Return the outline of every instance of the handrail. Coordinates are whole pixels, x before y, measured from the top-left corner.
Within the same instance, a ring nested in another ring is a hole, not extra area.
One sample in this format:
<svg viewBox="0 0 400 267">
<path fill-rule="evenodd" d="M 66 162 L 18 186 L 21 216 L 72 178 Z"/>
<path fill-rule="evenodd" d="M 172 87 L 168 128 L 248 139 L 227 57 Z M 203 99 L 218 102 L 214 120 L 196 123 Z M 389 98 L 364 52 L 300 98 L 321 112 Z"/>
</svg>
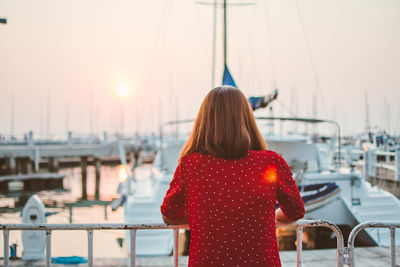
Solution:
<svg viewBox="0 0 400 267">
<path fill-rule="evenodd" d="M 396 258 L 395 253 L 396 255 L 395 246 L 395 228 L 400 228 L 400 222 L 365 222 L 360 224 L 359 224 L 353 228 L 349 235 L 348 242 L 348 251 L 349 263 L 349 267 L 353 267 L 355 266 L 354 257 L 354 245 L 355 239 L 359 232 L 364 229 L 367 228 L 389 228 L 390 232 L 391 250 L 391 265 L 392 267 L 396 267 Z"/>
<path fill-rule="evenodd" d="M 9 267 L 9 231 L 14 230 L 40 230 L 46 232 L 46 265 L 47 267 L 51 266 L 51 235 L 53 230 L 86 230 L 88 235 L 88 266 L 93 267 L 93 238 L 94 230 L 129 230 L 129 237 L 131 242 L 130 251 L 130 266 L 135 267 L 135 257 L 136 231 L 139 230 L 162 229 L 172 229 L 174 232 L 174 247 L 173 252 L 174 266 L 178 266 L 178 247 L 179 229 L 189 229 L 189 225 L 169 225 L 161 223 L 146 224 L 113 223 L 109 224 L 25 224 L 0 224 L 0 228 L 3 232 L 4 240 L 4 266 Z M 285 224 L 277 223 L 276 227 L 282 227 L 295 226 L 297 230 L 297 266 L 301 267 L 302 253 L 302 232 L 304 227 L 326 227 L 332 230 L 337 235 L 337 245 L 338 267 L 343 267 L 345 253 L 344 246 L 343 236 L 340 230 L 335 224 L 322 220 L 300 220 L 291 224 Z"/>
</svg>

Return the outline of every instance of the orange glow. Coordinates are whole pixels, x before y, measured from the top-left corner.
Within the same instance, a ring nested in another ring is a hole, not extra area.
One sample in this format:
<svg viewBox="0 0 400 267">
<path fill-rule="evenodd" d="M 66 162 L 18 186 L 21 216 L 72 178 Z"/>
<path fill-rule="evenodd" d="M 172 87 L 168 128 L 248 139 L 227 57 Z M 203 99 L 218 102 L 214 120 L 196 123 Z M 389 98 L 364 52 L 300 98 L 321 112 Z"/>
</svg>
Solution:
<svg viewBox="0 0 400 267">
<path fill-rule="evenodd" d="M 275 166 L 273 165 L 266 168 L 263 173 L 263 181 L 266 183 L 275 183 L 277 179 L 277 170 Z"/>
<path fill-rule="evenodd" d="M 128 176 L 125 166 L 121 165 L 119 167 L 119 181 L 121 182 L 125 182 L 128 177 Z"/>
<path fill-rule="evenodd" d="M 364 151 L 368 151 L 368 147 L 366 143 L 363 143 L 362 146 Z"/>
</svg>

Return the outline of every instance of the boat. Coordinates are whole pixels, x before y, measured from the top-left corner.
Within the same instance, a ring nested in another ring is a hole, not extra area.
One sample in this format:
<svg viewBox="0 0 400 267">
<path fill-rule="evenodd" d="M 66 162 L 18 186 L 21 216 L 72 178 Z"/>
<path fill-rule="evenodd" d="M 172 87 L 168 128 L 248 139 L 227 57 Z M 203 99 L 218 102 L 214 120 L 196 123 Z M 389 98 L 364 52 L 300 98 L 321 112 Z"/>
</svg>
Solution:
<svg viewBox="0 0 400 267">
<path fill-rule="evenodd" d="M 160 207 L 176 168 L 178 159 L 183 143 L 179 142 L 166 145 L 160 149 L 155 158 L 150 174 L 140 167 L 135 169 L 132 175 L 125 180 L 120 186 L 123 193 L 121 198 L 124 199 L 122 206 L 124 210 L 124 223 L 163 223 Z M 162 256 L 168 255 L 172 252 L 173 244 L 173 236 L 171 230 L 154 230 L 150 231 L 142 230 L 138 230 L 136 234 L 136 255 L 141 256 Z"/>
<path fill-rule="evenodd" d="M 333 121 L 306 118 L 290 117 L 258 117 L 259 127 L 262 132 L 270 150 L 274 150 L 285 158 L 291 168 L 299 188 L 300 193 L 305 203 L 306 214 L 305 218 L 326 220 L 343 227 L 353 227 L 359 223 L 370 221 L 400 221 L 400 201 L 393 195 L 383 190 L 371 186 L 355 168 L 342 168 L 340 163 L 341 157 L 341 138 L 339 125 Z M 156 223 L 163 222 L 160 210 L 160 205 L 172 179 L 185 138 L 163 142 L 163 126 L 192 122 L 192 120 L 170 122 L 160 127 L 161 146 L 156 156 L 153 167 L 148 179 L 142 178 L 134 174 L 123 183 L 123 206 L 126 223 Z M 276 135 L 264 130 L 262 123 L 276 121 L 288 121 L 311 124 L 328 123 L 334 124 L 338 130 L 337 136 L 332 140 L 331 144 L 315 142 L 313 136 L 309 135 L 290 134 L 285 136 L 281 134 Z M 148 231 L 138 232 L 136 238 L 136 255 L 169 255 L 172 250 L 173 238 L 172 231 L 166 230 Z M 390 238 L 388 229 L 367 229 L 364 238 L 368 244 L 374 244 L 382 246 L 390 246 Z M 277 90 L 268 97 L 251 97 L 249 101 L 253 109 L 264 108 L 277 97 Z M 226 38 L 226 29 L 224 26 L 224 63 L 223 84 L 237 87 L 227 65 Z M 335 147 L 332 142 L 338 140 L 338 164 L 334 164 Z M 400 243 L 400 234 L 397 234 L 396 241 Z M 226 26 L 226 13 L 224 11 L 224 20 Z M 224 1 L 224 10 L 226 11 L 226 0 Z"/>
<path fill-rule="evenodd" d="M 336 147 L 325 144 L 312 142 L 311 138 L 304 138 L 302 141 L 297 138 L 290 140 L 290 136 L 283 138 L 278 136 L 275 140 L 270 137 L 266 137 L 269 149 L 276 151 L 284 157 L 293 171 L 295 179 L 298 172 L 302 172 L 301 177 L 296 180 L 306 208 L 305 218 L 310 219 L 320 219 L 329 221 L 343 228 L 349 229 L 360 223 L 371 221 L 400 221 L 400 200 L 390 193 L 381 189 L 371 185 L 363 174 L 352 166 L 348 167 L 342 167 L 340 162 L 335 163 L 332 155 L 335 154 Z M 361 236 L 363 243 L 367 245 L 390 246 L 390 233 L 388 229 L 365 229 L 366 234 Z M 329 183 L 333 187 L 330 191 L 327 187 L 324 195 L 315 190 L 311 201 L 302 191 L 307 188 L 311 192 L 313 187 L 322 189 L 322 185 L 328 186 Z M 330 121 L 307 119 L 310 123 L 325 123 Z M 293 118 L 275 118 L 274 119 L 293 120 L 297 120 Z M 298 165 L 307 167 L 305 171 L 298 167 Z M 400 242 L 400 236 L 397 234 L 396 238 L 396 242 Z M 297 121 L 304 122 L 306 119 L 298 118 Z M 260 118 L 263 119 L 273 119 L 273 118 Z M 341 157 L 339 154 L 338 159 L 340 161 Z M 396 234 L 400 232 L 396 229 Z"/>
</svg>

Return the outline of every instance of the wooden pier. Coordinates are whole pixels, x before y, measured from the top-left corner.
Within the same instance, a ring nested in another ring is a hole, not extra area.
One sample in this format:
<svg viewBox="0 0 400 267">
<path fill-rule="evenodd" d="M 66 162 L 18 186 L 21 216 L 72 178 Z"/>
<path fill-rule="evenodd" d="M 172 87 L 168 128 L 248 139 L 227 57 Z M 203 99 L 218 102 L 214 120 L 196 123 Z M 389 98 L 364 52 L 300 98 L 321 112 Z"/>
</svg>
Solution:
<svg viewBox="0 0 400 267">
<path fill-rule="evenodd" d="M 119 162 L 121 154 L 125 154 L 127 159 L 137 157 L 142 148 L 132 140 L 119 141 L 119 140 L 113 142 L 103 142 L 96 144 L 77 144 L 67 141 L 63 144 L 37 144 L 30 142 L 20 145 L 16 144 L 12 145 L 0 145 L 0 177 L 4 176 L 11 177 L 10 175 L 17 175 L 17 181 L 20 173 L 28 178 L 30 174 L 38 176 L 41 167 L 46 167 L 47 171 L 57 173 L 61 164 L 70 163 L 81 167 L 82 179 L 82 199 L 87 199 L 87 168 L 90 163 L 95 167 L 96 184 L 95 182 L 95 198 L 99 200 L 100 194 L 100 171 L 102 163 L 106 161 Z"/>
<path fill-rule="evenodd" d="M 14 182 L 21 182 L 23 185 L 23 191 L 33 191 L 34 189 L 41 190 L 59 189 L 63 187 L 63 178 L 66 176 L 61 174 L 55 173 L 32 173 L 28 174 L 10 175 L 4 176 L 0 176 L 0 193 L 9 193 L 9 183 Z"/>
<path fill-rule="evenodd" d="M 363 247 L 361 248 L 355 248 L 355 262 L 356 266 L 365 267 L 385 267 L 390 266 L 390 249 L 382 247 Z M 323 249 L 319 250 L 303 250 L 302 267 L 337 267 L 337 260 L 336 249 Z M 168 267 L 173 266 L 173 257 L 136 257 L 136 267 Z M 129 258 L 94 258 L 94 266 L 107 266 L 111 267 L 124 266 L 129 266 Z M 280 251 L 281 262 L 283 267 L 293 267 L 297 266 L 297 258 L 296 251 Z M 10 261 L 10 266 L 18 267 L 23 266 L 46 266 L 44 261 L 28 263 L 20 260 Z M 188 256 L 179 256 L 179 266 L 183 267 L 188 266 Z M 400 264 L 400 246 L 396 246 L 396 262 Z M 66 267 L 72 265 L 66 265 L 58 264 L 55 266 Z M 79 266 L 89 266 L 86 264 L 79 264 Z M 0 260 L 0 265 L 4 264 L 2 260 Z"/>
</svg>

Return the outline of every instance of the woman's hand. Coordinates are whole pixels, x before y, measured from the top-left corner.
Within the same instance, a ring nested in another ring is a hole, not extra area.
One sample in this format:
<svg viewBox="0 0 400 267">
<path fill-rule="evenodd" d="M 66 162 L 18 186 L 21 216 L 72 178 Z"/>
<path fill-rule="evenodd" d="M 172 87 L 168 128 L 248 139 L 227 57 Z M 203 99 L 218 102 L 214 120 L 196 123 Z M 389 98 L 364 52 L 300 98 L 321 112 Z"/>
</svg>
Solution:
<svg viewBox="0 0 400 267">
<path fill-rule="evenodd" d="M 179 225 L 188 224 L 189 222 L 188 223 L 188 218 L 186 214 L 186 212 L 183 217 L 177 220 L 172 220 L 163 215 L 162 216 L 163 219 L 166 224 L 173 225 Z"/>
<path fill-rule="evenodd" d="M 297 220 L 293 220 L 288 217 L 282 212 L 280 208 L 279 207 L 276 211 L 275 209 L 275 220 L 280 223 L 291 223 Z"/>
</svg>

